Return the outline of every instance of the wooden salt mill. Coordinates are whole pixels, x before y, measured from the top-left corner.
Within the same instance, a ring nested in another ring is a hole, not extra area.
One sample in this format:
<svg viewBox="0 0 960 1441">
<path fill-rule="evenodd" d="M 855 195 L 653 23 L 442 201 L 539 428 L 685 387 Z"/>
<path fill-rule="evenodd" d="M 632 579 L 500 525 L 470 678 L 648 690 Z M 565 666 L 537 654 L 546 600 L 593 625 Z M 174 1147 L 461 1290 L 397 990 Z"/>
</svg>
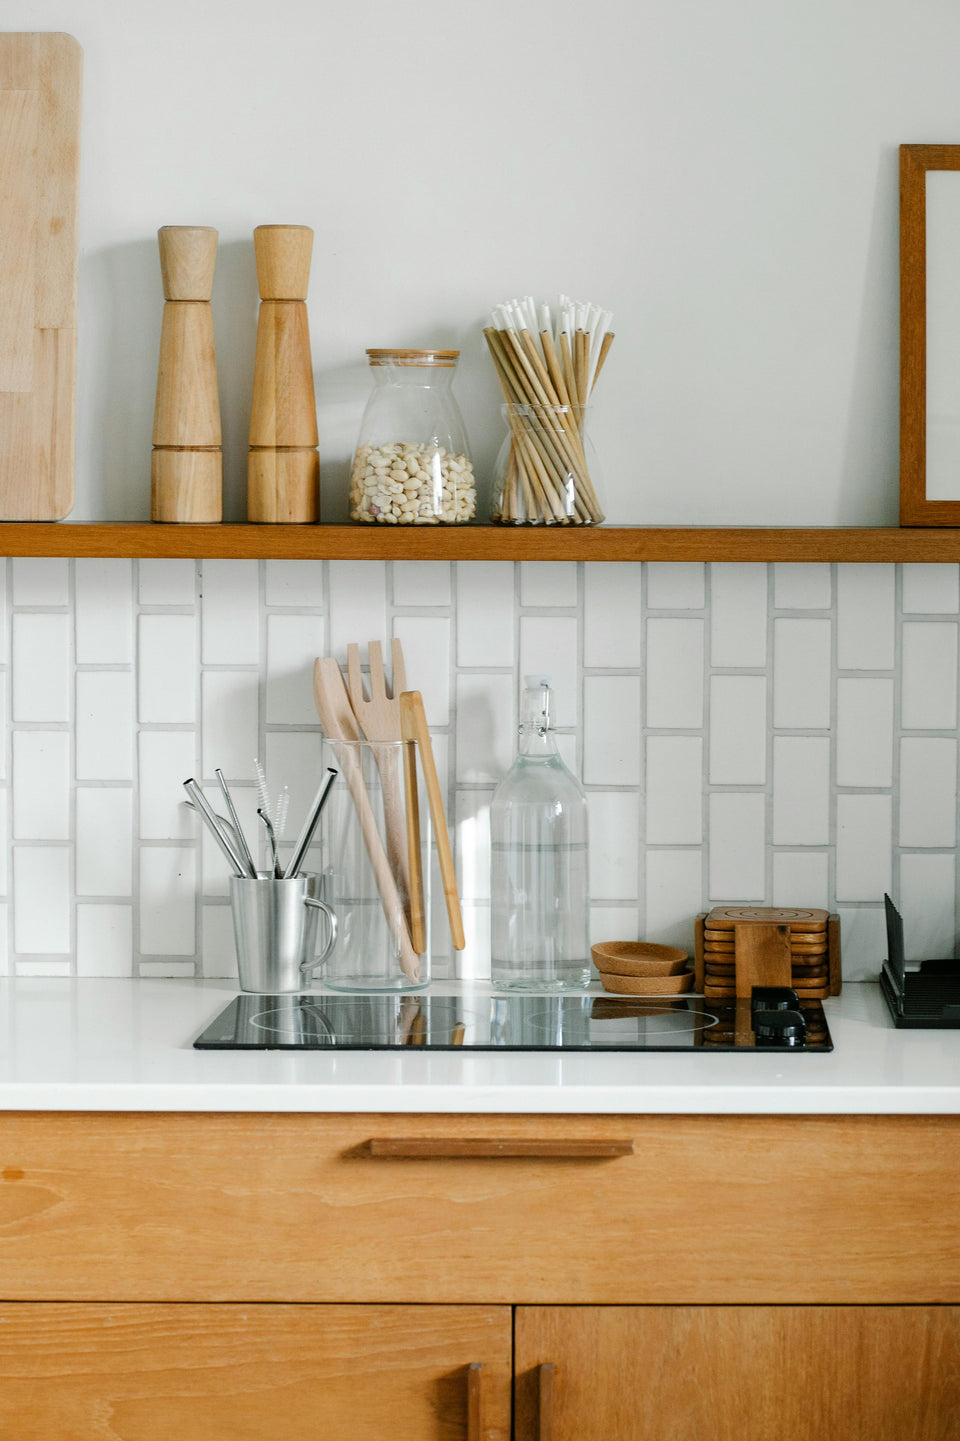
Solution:
<svg viewBox="0 0 960 1441">
<path fill-rule="evenodd" d="M 219 232 L 209 227 L 163 226 L 158 232 L 164 303 L 152 442 L 151 485 L 151 520 L 158 522 L 191 523 L 219 523 L 222 518 L 222 440 L 212 314 L 210 302 Z"/>
<path fill-rule="evenodd" d="M 306 302 L 314 231 L 306 226 L 266 225 L 255 228 L 254 241 L 261 304 L 258 321 L 248 459 L 248 518 L 250 522 L 305 523 L 318 520 L 319 484 L 318 431 Z"/>
</svg>

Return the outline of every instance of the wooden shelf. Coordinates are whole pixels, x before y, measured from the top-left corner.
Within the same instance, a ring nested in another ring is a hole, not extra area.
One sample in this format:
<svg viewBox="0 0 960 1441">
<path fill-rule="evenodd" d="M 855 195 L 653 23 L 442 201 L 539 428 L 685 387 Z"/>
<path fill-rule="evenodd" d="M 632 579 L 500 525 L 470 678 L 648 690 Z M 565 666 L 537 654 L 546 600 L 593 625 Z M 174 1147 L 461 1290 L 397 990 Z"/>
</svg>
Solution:
<svg viewBox="0 0 960 1441">
<path fill-rule="evenodd" d="M 145 523 L 72 524 L 64 523 L 0 523 L 0 555 L 15 556 L 199 558 L 529 560 L 799 562 L 960 562 L 960 528 L 776 528 L 508 527 L 475 524 L 461 527 L 379 527 L 352 525 L 169 525 Z"/>
</svg>

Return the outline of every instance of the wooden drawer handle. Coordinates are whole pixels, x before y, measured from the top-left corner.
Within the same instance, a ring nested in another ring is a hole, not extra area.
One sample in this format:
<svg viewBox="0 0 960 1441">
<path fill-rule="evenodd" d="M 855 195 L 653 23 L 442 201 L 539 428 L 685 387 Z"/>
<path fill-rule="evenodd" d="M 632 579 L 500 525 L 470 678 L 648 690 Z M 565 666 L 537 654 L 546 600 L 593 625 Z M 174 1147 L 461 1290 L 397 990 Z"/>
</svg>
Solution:
<svg viewBox="0 0 960 1441">
<path fill-rule="evenodd" d="M 634 1142 L 628 1139 L 614 1140 L 589 1139 L 583 1140 L 503 1138 L 456 1138 L 382 1137 L 371 1139 L 368 1144 L 370 1156 L 378 1158 L 401 1158 L 432 1159 L 439 1158 L 468 1159 L 483 1158 L 604 1159 L 632 1155 L 634 1151 Z"/>
<path fill-rule="evenodd" d="M 468 1366 L 467 1381 L 467 1441 L 483 1441 L 482 1364 L 475 1361 Z"/>
<path fill-rule="evenodd" d="M 553 1419 L 555 1367 L 554 1363 L 543 1363 L 538 1368 L 538 1428 L 537 1435 L 538 1441 L 553 1441 Z"/>
</svg>

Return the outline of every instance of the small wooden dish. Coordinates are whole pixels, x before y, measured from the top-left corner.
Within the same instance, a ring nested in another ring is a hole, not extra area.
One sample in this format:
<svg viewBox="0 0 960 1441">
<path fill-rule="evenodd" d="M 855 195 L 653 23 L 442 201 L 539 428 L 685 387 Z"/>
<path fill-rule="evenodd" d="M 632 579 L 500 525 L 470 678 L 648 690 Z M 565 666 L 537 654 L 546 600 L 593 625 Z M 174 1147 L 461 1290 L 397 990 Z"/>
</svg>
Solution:
<svg viewBox="0 0 960 1441">
<path fill-rule="evenodd" d="M 692 970 L 681 974 L 650 976 L 634 976 L 601 971 L 601 980 L 605 990 L 616 994 L 664 996 L 682 993 L 692 989 L 694 978 Z"/>
<path fill-rule="evenodd" d="M 645 942 L 609 942 L 596 944 L 591 948 L 594 964 L 601 973 L 638 977 L 671 976 L 681 972 L 689 959 L 688 953 L 677 947 Z"/>
</svg>

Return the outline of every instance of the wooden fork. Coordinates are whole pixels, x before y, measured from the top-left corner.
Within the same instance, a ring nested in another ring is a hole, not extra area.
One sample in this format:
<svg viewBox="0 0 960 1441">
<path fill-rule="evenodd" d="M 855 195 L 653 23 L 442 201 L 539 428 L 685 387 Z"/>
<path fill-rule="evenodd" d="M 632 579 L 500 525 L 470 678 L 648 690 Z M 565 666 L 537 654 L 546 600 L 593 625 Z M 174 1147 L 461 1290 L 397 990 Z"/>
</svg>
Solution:
<svg viewBox="0 0 960 1441">
<path fill-rule="evenodd" d="M 365 695 L 361 670 L 359 644 L 352 643 L 347 646 L 348 690 L 351 704 L 362 735 L 370 742 L 399 742 L 404 738 L 399 697 L 406 688 L 404 659 L 400 640 L 394 638 L 391 643 L 392 667 L 392 687 L 388 689 L 384 668 L 382 647 L 379 641 L 369 641 L 370 699 Z M 410 896 L 411 883 L 403 784 L 397 764 L 398 748 L 374 746 L 374 755 L 381 778 L 387 855 L 404 895 Z"/>
</svg>

